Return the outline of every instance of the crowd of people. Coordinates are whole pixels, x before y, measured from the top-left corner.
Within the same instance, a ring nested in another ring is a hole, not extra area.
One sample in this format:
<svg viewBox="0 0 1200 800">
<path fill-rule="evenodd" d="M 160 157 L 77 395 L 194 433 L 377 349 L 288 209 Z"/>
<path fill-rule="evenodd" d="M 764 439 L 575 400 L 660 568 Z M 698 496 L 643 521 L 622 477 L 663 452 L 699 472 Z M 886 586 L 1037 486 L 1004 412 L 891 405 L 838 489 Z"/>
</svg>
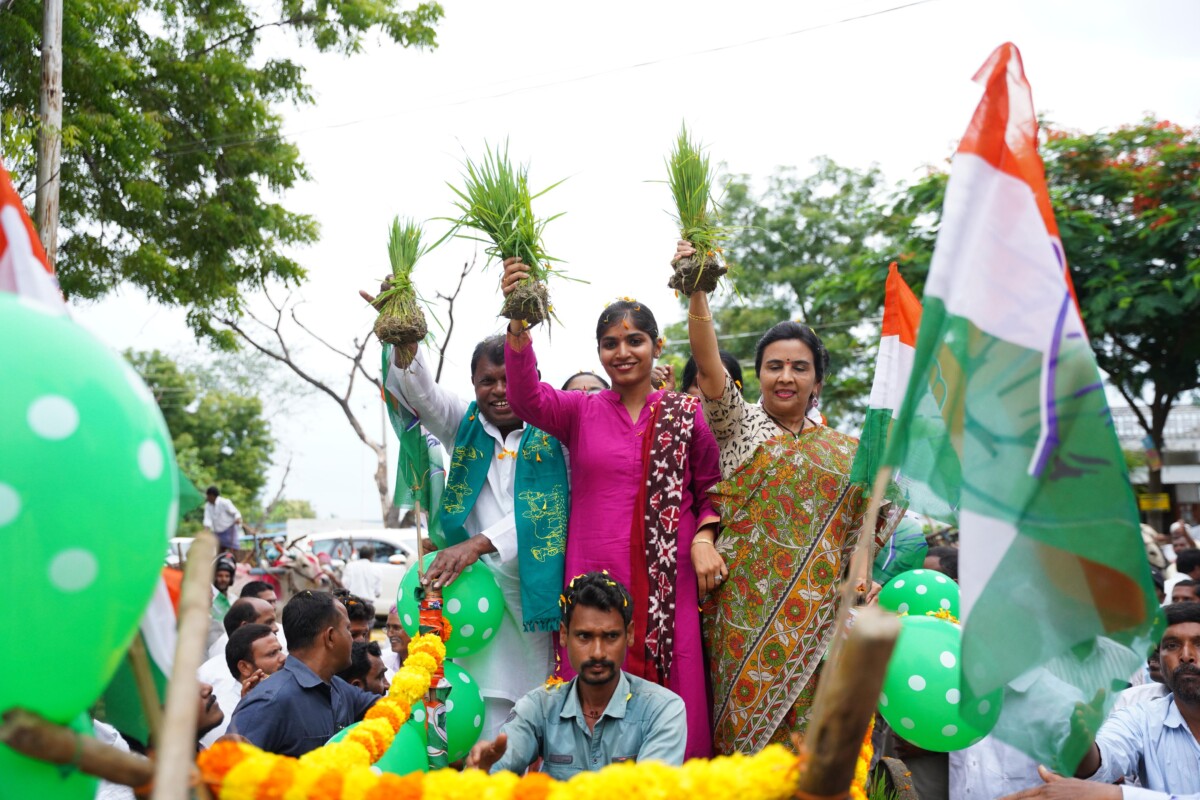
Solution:
<svg viewBox="0 0 1200 800">
<path fill-rule="evenodd" d="M 386 388 L 450 454 L 440 512 L 446 540 L 421 578 L 429 586 L 446 587 L 477 560 L 489 565 L 506 600 L 505 617 L 490 646 L 459 661 L 478 682 L 485 701 L 484 732 L 464 766 L 522 772 L 534 766 L 557 778 L 631 759 L 680 763 L 687 758 L 756 751 L 804 732 L 839 608 L 841 580 L 856 582 L 863 602 L 872 602 L 880 587 L 869 573 L 848 574 L 868 504 L 867 489 L 849 480 L 858 441 L 827 426 L 818 409 L 831 358 L 813 329 L 788 320 L 771 327 L 758 342 L 753 366 L 763 393 L 758 403 L 743 397 L 741 367 L 719 349 L 706 294 L 691 294 L 687 317 L 692 356 L 673 391 L 674 374 L 654 364 L 664 347 L 657 321 L 645 304 L 622 298 L 605 308 L 596 325 L 597 353 L 603 374 L 578 372 L 557 388 L 540 379 L 532 332 L 519 320 L 475 346 L 469 365 L 474 396 L 462 399 L 435 382 L 427 354 L 418 348 L 389 368 Z M 227 721 L 205 733 L 240 737 L 271 752 L 300 755 L 322 745 L 369 709 L 403 659 L 409 641 L 394 606 L 387 617 L 385 647 L 369 639 L 375 613 L 371 583 L 350 569 L 356 593 L 300 592 L 278 614 L 268 585 L 247 584 L 233 603 L 226 596 L 232 567 L 219 561 L 213 595 L 226 597 L 222 632 L 201 672 Z M 1079 770 L 1084 788 L 1026 765 L 996 774 L 970 767 L 971 750 L 937 762 L 945 776 L 920 782 L 919 797 L 995 797 L 1024 789 L 1024 796 L 1168 797 L 1200 792 L 1200 665 L 1199 551 L 1179 538 L 1174 545 L 1171 586 L 1164 583 L 1168 625 L 1146 678 L 1163 687 L 1111 716 Z M 890 492 L 873 536 L 883 546 L 904 515 L 904 500 Z M 930 548 L 925 565 L 957 578 L 957 549 Z M 507 295 L 529 274 L 520 260 L 508 260 L 500 286 Z M 694 254 L 689 243 L 679 243 L 676 259 Z M 921 757 L 901 744 L 889 752 Z"/>
</svg>

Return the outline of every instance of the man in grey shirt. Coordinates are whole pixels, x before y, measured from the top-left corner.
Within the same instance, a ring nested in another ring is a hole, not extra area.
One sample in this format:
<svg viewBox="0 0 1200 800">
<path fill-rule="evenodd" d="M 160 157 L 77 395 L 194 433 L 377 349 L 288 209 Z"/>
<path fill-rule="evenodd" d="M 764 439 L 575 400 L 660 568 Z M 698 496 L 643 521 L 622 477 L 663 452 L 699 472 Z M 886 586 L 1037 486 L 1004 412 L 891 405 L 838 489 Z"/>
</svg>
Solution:
<svg viewBox="0 0 1200 800">
<path fill-rule="evenodd" d="M 495 740 L 478 742 L 468 756 L 466 766 L 495 772 L 505 770 L 521 773 L 540 756 L 543 760 L 542 772 L 563 781 L 582 771 L 594 771 L 615 762 L 656 760 L 674 766 L 683 762 L 687 730 L 683 700 L 669 690 L 629 674 L 620 669 L 633 636 L 633 606 L 627 589 L 604 573 L 592 572 L 573 579 L 564 596 L 560 634 L 576 677 L 567 683 L 536 688 L 519 700 Z"/>
</svg>

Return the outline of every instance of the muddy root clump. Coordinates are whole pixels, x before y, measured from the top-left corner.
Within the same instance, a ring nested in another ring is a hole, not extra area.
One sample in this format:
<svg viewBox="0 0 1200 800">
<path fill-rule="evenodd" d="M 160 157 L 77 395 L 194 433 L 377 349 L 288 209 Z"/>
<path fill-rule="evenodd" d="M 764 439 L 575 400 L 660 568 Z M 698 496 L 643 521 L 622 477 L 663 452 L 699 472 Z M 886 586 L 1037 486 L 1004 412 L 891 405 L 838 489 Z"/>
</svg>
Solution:
<svg viewBox="0 0 1200 800">
<path fill-rule="evenodd" d="M 550 307 L 548 293 L 544 283 L 531 281 L 526 283 L 521 283 L 506 298 L 500 314 L 507 319 L 520 320 L 532 326 L 544 321 L 550 316 Z"/>
<path fill-rule="evenodd" d="M 675 262 L 674 272 L 668 283 L 669 287 L 687 296 L 699 291 L 711 294 L 717 287 L 720 279 L 729 270 L 713 256 L 708 256 L 702 261 L 693 255 Z"/>
</svg>

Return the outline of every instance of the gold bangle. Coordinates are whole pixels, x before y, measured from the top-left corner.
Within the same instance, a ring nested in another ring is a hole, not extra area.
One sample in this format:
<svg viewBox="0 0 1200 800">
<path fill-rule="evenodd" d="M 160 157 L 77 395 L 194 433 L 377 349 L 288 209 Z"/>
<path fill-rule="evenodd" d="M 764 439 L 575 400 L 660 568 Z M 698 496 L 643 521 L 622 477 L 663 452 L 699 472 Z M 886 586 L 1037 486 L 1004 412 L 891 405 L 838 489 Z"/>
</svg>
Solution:
<svg viewBox="0 0 1200 800">
<path fill-rule="evenodd" d="M 695 315 L 689 312 L 688 315 L 688 319 L 694 321 L 711 321 L 713 318 L 711 314 L 705 316 Z"/>
<path fill-rule="evenodd" d="M 715 546 L 715 542 L 709 539 L 696 537 L 691 544 L 691 548 L 695 546 L 695 544 L 703 542 Z"/>
</svg>

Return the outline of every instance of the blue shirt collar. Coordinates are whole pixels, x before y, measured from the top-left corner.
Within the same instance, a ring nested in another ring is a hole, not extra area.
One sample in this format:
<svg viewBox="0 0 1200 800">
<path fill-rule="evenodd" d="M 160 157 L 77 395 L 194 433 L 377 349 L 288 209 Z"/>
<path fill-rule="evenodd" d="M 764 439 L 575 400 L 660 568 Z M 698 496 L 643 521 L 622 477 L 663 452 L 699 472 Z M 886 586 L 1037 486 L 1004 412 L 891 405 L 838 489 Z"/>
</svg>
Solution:
<svg viewBox="0 0 1200 800">
<path fill-rule="evenodd" d="M 1163 723 L 1164 727 L 1175 728 L 1186 725 L 1186 723 L 1174 699 L 1173 693 L 1166 695 L 1166 712 L 1164 716 Z"/>
<path fill-rule="evenodd" d="M 618 682 L 613 694 L 601 716 L 623 719 L 626 715 L 627 705 L 632 695 L 630 691 L 630 683 L 625 672 L 621 670 L 619 674 Z M 583 718 L 582 710 L 579 702 L 577 690 L 578 675 L 564 687 L 567 691 L 563 706 L 559 716 L 563 719 L 578 718 Z"/>
<path fill-rule="evenodd" d="M 286 660 L 283 669 L 288 671 L 293 675 L 300 687 L 307 689 L 322 685 L 330 685 L 321 679 L 310 667 L 293 654 L 290 654 Z"/>
</svg>

